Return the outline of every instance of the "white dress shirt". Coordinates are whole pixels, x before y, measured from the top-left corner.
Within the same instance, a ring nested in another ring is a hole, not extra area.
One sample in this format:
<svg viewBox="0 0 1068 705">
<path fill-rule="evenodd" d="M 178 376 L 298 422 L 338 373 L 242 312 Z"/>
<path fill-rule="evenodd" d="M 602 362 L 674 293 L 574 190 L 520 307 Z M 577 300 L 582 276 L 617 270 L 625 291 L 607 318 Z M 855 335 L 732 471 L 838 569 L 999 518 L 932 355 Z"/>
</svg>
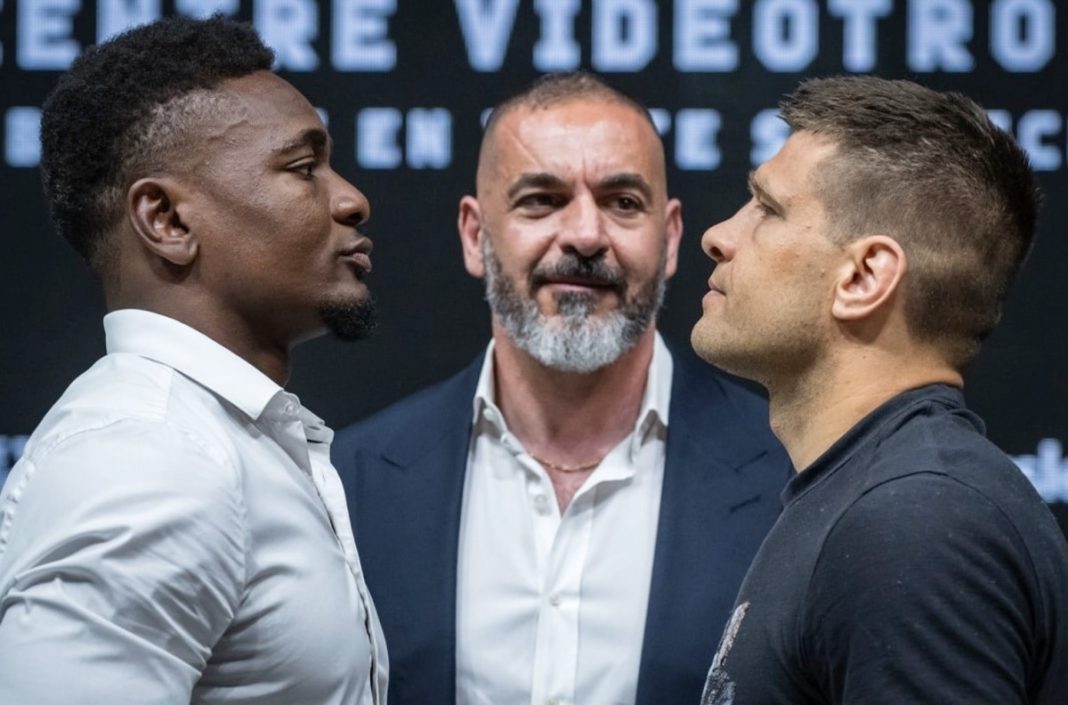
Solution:
<svg viewBox="0 0 1068 705">
<path fill-rule="evenodd" d="M 548 474 L 509 430 L 494 398 L 493 345 L 488 349 L 475 396 L 472 442 L 466 478 L 459 541 L 457 625 L 457 705 L 632 705 L 635 699 L 660 506 L 672 371 L 671 355 L 658 334 L 634 431 L 602 460 L 561 515 Z"/>
<path fill-rule="evenodd" d="M 121 310 L 104 317 L 108 354 L 75 381 L 38 426 L 0 495 L 0 703 L 135 704 L 377 705 L 386 703 L 387 661 L 383 637 L 362 574 L 339 478 L 328 457 L 333 432 L 289 394 L 241 358 L 200 333 L 172 319 L 143 311 Z"/>
</svg>

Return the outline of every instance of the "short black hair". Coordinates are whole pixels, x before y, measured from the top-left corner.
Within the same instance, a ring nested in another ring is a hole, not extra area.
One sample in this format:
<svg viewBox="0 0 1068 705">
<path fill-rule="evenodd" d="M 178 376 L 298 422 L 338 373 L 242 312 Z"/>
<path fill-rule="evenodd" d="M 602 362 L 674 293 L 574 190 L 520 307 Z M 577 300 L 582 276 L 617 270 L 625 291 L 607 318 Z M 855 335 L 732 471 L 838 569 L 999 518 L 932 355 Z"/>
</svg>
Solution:
<svg viewBox="0 0 1068 705">
<path fill-rule="evenodd" d="M 837 149 L 820 167 L 815 181 L 837 241 L 842 242 L 880 232 L 894 237 L 906 252 L 910 269 L 904 291 L 906 322 L 913 336 L 941 348 L 954 366 L 961 369 L 976 356 L 981 342 L 998 323 L 1005 297 L 1031 247 L 1040 197 L 1028 156 L 1012 137 L 994 124 L 980 105 L 960 93 L 935 91 L 912 82 L 864 76 L 812 79 L 801 84 L 781 105 L 782 115 L 792 129 L 827 136 Z"/>
<path fill-rule="evenodd" d="M 251 27 L 217 15 L 203 20 L 174 16 L 134 28 L 84 52 L 64 74 L 43 105 L 41 124 L 41 174 L 52 218 L 59 233 L 96 268 L 102 245 L 121 214 L 126 190 L 146 166 L 159 165 L 164 146 L 181 148 L 195 126 L 196 111 L 174 104 L 192 93 L 213 89 L 223 81 L 270 69 L 274 55 Z"/>
</svg>

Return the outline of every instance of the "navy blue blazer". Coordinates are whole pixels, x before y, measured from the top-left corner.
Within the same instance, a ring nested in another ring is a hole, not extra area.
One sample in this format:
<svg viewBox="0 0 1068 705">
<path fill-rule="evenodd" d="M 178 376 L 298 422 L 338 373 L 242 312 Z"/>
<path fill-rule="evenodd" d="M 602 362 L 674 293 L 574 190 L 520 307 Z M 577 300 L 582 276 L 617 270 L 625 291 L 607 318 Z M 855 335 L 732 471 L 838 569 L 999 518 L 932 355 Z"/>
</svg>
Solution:
<svg viewBox="0 0 1068 705">
<path fill-rule="evenodd" d="M 636 699 L 638 705 L 668 705 L 697 703 L 723 628 L 750 560 L 781 509 L 779 493 L 793 471 L 786 454 L 769 430 L 766 402 L 725 374 L 692 359 L 675 354 L 661 506 Z M 332 458 L 344 482 L 365 578 L 377 608 L 387 642 L 390 665 L 389 705 L 455 705 L 455 637 L 458 537 L 475 390 L 482 363 L 482 356 L 462 372 L 336 434 Z"/>
</svg>

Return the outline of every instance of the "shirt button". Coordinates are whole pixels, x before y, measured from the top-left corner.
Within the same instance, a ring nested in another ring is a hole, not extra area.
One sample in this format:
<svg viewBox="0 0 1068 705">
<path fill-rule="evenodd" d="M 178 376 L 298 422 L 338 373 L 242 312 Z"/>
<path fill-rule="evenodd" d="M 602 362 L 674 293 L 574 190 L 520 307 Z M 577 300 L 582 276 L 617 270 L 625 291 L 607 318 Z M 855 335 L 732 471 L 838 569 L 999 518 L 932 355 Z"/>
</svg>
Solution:
<svg viewBox="0 0 1068 705">
<path fill-rule="evenodd" d="M 559 606 L 561 602 L 561 598 L 559 594 L 552 594 L 549 599 L 549 603 L 553 606 Z"/>
<path fill-rule="evenodd" d="M 292 402 L 286 402 L 283 408 L 283 410 L 287 415 L 291 415 L 296 413 L 297 409 L 296 404 Z"/>
<path fill-rule="evenodd" d="M 534 502 L 540 507 L 541 507 L 547 504 L 547 498 L 545 494 L 536 494 L 533 498 Z"/>
</svg>

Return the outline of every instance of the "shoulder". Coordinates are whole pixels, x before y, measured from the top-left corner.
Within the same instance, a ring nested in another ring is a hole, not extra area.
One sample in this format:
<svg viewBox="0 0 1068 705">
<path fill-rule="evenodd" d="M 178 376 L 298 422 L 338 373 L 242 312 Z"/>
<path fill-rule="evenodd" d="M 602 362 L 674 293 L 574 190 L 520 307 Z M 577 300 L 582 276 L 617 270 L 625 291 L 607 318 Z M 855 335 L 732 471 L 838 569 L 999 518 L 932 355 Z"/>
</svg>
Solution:
<svg viewBox="0 0 1068 705">
<path fill-rule="evenodd" d="M 170 508 L 181 515 L 196 516 L 219 510 L 236 520 L 241 511 L 241 478 L 228 448 L 211 435 L 210 419 L 198 401 L 195 409 L 177 409 L 184 403 L 174 394 L 174 385 L 191 384 L 170 368 L 133 356 L 108 356 L 75 380 L 34 431 L 21 459 L 9 476 L 0 510 L 17 527 L 41 522 L 51 525 L 98 511 L 108 517 L 135 517 L 137 511 L 146 510 L 149 517 L 163 517 Z M 206 404 L 219 405 L 202 389 Z M 189 394 L 178 394 L 187 404 Z"/>
<path fill-rule="evenodd" d="M 813 624 L 839 625 L 851 629 L 876 624 L 904 624 L 923 615 L 925 619 L 960 619 L 965 615 L 999 615 L 1022 630 L 1028 621 L 1024 615 L 1041 591 L 1028 541 L 1018 530 L 1016 518 L 1009 515 L 996 499 L 954 477 L 939 473 L 921 472 L 896 477 L 868 489 L 844 510 L 827 533 L 808 588 Z"/>
<path fill-rule="evenodd" d="M 885 503 L 897 497 L 902 501 L 915 499 L 921 507 L 939 507 L 943 495 L 947 502 L 967 499 L 969 507 L 976 511 L 981 506 L 997 514 L 1015 533 L 1026 534 L 1035 528 L 1061 535 L 1047 508 L 1030 482 L 1013 461 L 982 433 L 982 421 L 965 407 L 942 403 L 935 399 L 917 406 L 884 431 L 876 442 L 867 468 L 854 468 L 857 472 L 866 473 L 865 481 Z M 942 516 L 943 521 L 968 519 L 970 515 Z M 932 495 L 924 505 L 922 493 L 929 489 Z M 910 488 L 919 488 L 918 497 L 912 498 Z"/>
<path fill-rule="evenodd" d="M 926 557 L 957 554 L 983 543 L 988 551 L 995 543 L 1010 551 L 1016 542 L 1012 521 L 997 499 L 949 474 L 929 471 L 918 471 L 894 477 L 866 489 L 842 513 L 828 534 L 822 561 L 833 562 L 837 557 L 854 556 L 853 560 L 889 565 L 900 560 L 911 571 L 944 571 L 948 566 L 932 564 Z M 875 554 L 869 560 L 857 557 L 858 552 Z"/>
<path fill-rule="evenodd" d="M 25 522 L 30 516 L 54 525 L 72 517 L 99 511 L 102 516 L 135 518 L 138 511 L 146 511 L 153 521 L 173 511 L 175 516 L 194 517 L 219 512 L 239 525 L 243 520 L 241 477 L 225 455 L 190 433 L 163 420 L 129 417 L 66 432 L 61 428 L 44 443 L 30 449 L 14 467 L 6 483 L 1 510 L 6 521 Z"/>
<path fill-rule="evenodd" d="M 218 422 L 231 414 L 216 396 L 166 365 L 134 355 L 112 354 L 103 358 L 74 381 L 46 414 L 28 441 L 24 454 L 32 458 L 47 455 L 56 446 L 76 447 L 86 442 L 86 452 L 93 453 L 97 439 L 132 434 L 138 437 L 165 436 L 164 448 L 176 443 L 187 444 L 221 464 L 232 464 L 233 453 Z"/>
<path fill-rule="evenodd" d="M 189 575 L 215 576 L 225 587 L 228 596 L 239 582 L 248 541 L 245 506 L 241 481 L 235 469 L 221 461 L 183 431 L 158 420 L 131 418 L 73 433 L 21 459 L 11 471 L 0 497 L 0 593 L 10 586 L 10 581 L 29 575 L 64 575 L 84 569 L 84 575 L 130 575 L 129 570 L 139 571 L 142 578 L 166 574 L 179 581 Z"/>
<path fill-rule="evenodd" d="M 456 423 L 469 423 L 472 410 L 472 401 L 483 359 L 481 354 L 467 367 L 450 377 L 403 399 L 367 418 L 340 429 L 336 434 L 332 449 L 335 459 L 349 458 L 358 451 L 377 450 L 412 442 L 413 437 L 424 438 L 427 433 L 442 432 Z"/>
<path fill-rule="evenodd" d="M 1064 591 L 1068 555 L 1060 529 L 1037 493 L 1013 462 L 983 435 L 981 421 L 957 400 L 933 398 L 912 406 L 882 430 L 868 451 L 838 470 L 843 504 L 826 536 L 816 573 L 820 578 L 820 592 L 830 610 L 836 594 L 847 604 L 865 594 L 923 601 L 958 593 L 963 585 L 973 586 L 967 604 L 981 603 L 984 597 L 1008 603 L 1026 604 L 1052 585 Z M 990 588 L 984 596 L 978 586 Z M 1060 566 L 1050 571 L 1050 561 Z"/>
<path fill-rule="evenodd" d="M 980 490 L 944 473 L 918 472 L 891 479 L 865 490 L 840 516 L 827 535 L 806 591 L 806 643 L 816 671 L 824 675 L 838 692 L 852 695 L 857 702 L 873 701 L 880 692 L 908 701 L 907 693 L 928 692 L 931 702 L 972 702 L 987 697 L 996 702 L 1015 702 L 1037 664 L 1034 654 L 1047 648 L 1045 594 L 1052 588 L 1062 592 L 1068 585 L 1053 585 L 1038 579 L 1030 551 L 1001 505 Z M 947 680 L 945 674 L 970 673 L 971 681 Z"/>
<path fill-rule="evenodd" d="M 875 460 L 873 475 L 883 480 L 873 483 L 846 509 L 829 535 L 824 557 L 851 555 L 878 571 L 890 571 L 898 580 L 942 584 L 949 588 L 974 582 L 1018 591 L 1018 596 L 1042 613 L 1041 602 L 1061 613 L 1068 604 L 1060 595 L 1068 595 L 1068 546 L 1052 513 L 1014 463 L 983 436 L 973 430 L 940 425 L 905 438 L 906 445 L 884 447 Z M 1053 591 L 1058 594 L 1057 606 L 1047 601 Z"/>
<path fill-rule="evenodd" d="M 182 430 L 157 418 L 135 416 L 64 430 L 61 423 L 55 435 L 17 463 L 0 494 L 0 591 L 9 619 L 0 621 L 7 637 L 38 654 L 50 650 L 58 660 L 77 658 L 78 646 L 55 648 L 48 644 L 70 644 L 72 629 L 82 635 L 81 644 L 104 644 L 117 652 L 139 655 L 133 661 L 152 660 L 144 647 L 158 655 L 166 644 L 166 665 L 188 674 L 201 663 L 239 605 L 243 591 L 249 535 L 241 482 L 235 470 Z M 162 667 L 154 673 L 160 678 L 169 677 Z"/>
</svg>

